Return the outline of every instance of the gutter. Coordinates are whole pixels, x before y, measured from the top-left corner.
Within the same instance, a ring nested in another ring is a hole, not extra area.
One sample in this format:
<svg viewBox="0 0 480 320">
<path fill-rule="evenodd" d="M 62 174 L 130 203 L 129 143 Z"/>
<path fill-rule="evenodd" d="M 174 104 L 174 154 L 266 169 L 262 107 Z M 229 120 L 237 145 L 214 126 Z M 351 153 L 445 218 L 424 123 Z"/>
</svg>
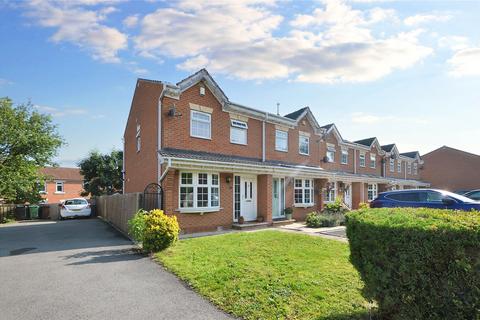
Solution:
<svg viewBox="0 0 480 320">
<path fill-rule="evenodd" d="M 165 169 L 159 178 L 159 183 L 161 183 L 164 179 L 168 173 L 168 172 L 171 167 L 171 158 L 168 158 L 167 161 L 167 165 Z"/>
</svg>

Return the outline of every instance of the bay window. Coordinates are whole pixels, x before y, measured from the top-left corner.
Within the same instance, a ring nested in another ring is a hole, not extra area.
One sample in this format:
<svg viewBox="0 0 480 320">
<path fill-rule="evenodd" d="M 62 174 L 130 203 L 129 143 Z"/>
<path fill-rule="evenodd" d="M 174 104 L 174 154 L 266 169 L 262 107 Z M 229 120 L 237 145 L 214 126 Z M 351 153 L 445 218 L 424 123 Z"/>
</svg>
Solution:
<svg viewBox="0 0 480 320">
<path fill-rule="evenodd" d="M 180 175 L 180 188 L 179 205 L 180 209 L 219 209 L 219 174 L 202 173 L 182 172 Z"/>
<path fill-rule="evenodd" d="M 378 186 L 375 182 L 374 184 L 368 184 L 368 191 L 367 193 L 368 197 L 368 201 L 373 201 L 378 195 Z"/>
<path fill-rule="evenodd" d="M 295 179 L 294 182 L 294 198 L 295 204 L 300 205 L 313 205 L 314 201 L 313 200 L 313 191 L 314 189 L 313 184 L 313 180 L 309 179 Z"/>
</svg>

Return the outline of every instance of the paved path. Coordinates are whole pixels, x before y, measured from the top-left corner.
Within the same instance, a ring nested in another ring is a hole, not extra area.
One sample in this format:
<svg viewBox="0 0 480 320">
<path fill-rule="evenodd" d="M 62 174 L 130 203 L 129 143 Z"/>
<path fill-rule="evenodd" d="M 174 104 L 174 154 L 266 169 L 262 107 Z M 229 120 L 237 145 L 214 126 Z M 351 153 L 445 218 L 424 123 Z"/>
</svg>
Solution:
<svg viewBox="0 0 480 320">
<path fill-rule="evenodd" d="M 97 219 L 87 219 L 56 222 L 30 222 L 0 226 L 0 319 L 4 320 L 23 319 L 21 320 L 91 319 L 229 319 L 227 315 L 218 310 L 149 258 L 134 251 L 131 243 L 105 223 Z"/>
<path fill-rule="evenodd" d="M 346 235 L 346 227 L 342 226 L 327 228 L 310 228 L 306 227 L 305 223 L 301 222 L 297 222 L 283 226 L 277 227 L 278 230 L 285 231 L 299 232 L 310 235 L 314 236 L 318 236 L 326 238 L 340 241 L 344 242 L 348 242 L 348 239 Z"/>
</svg>

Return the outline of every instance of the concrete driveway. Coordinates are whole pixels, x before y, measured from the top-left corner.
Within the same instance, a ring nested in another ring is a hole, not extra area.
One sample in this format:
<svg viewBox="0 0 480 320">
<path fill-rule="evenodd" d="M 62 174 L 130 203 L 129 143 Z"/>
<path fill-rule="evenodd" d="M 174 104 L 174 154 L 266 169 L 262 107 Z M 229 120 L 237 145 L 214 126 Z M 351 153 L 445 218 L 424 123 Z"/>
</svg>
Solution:
<svg viewBox="0 0 480 320">
<path fill-rule="evenodd" d="M 131 243 L 108 225 L 99 219 L 87 219 L 56 222 L 31 222 L 0 226 L 0 307 L 2 320 L 19 319 L 46 319 L 51 320 L 64 319 L 229 319 L 228 315 L 222 313 L 149 258 L 134 251 Z"/>
</svg>

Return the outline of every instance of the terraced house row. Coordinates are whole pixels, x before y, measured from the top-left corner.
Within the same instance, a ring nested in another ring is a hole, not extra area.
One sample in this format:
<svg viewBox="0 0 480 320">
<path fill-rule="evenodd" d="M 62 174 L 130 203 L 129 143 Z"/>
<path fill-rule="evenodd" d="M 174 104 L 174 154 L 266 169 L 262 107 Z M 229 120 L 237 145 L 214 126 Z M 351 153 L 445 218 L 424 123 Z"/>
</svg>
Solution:
<svg viewBox="0 0 480 320">
<path fill-rule="evenodd" d="M 294 220 L 303 220 L 309 212 L 321 210 L 324 204 L 339 198 L 350 208 L 357 208 L 361 202 L 367 202 L 375 198 L 378 192 L 394 189 L 416 188 L 429 185 L 419 180 L 419 171 L 422 161 L 418 152 L 400 153 L 395 144 L 381 145 L 375 137 L 352 142 L 344 139 L 334 124 L 320 126 L 308 106 L 284 116 L 280 116 L 231 102 L 207 71 L 203 69 L 176 84 L 152 80 L 138 79 L 124 135 L 124 156 L 125 192 L 142 192 L 149 183 L 158 182 L 164 189 L 164 208 L 167 213 L 177 215 L 182 229 L 187 232 L 193 232 L 232 227 L 242 216 L 245 221 L 262 221 L 272 223 L 285 217 L 284 208 L 292 207 Z"/>
</svg>

